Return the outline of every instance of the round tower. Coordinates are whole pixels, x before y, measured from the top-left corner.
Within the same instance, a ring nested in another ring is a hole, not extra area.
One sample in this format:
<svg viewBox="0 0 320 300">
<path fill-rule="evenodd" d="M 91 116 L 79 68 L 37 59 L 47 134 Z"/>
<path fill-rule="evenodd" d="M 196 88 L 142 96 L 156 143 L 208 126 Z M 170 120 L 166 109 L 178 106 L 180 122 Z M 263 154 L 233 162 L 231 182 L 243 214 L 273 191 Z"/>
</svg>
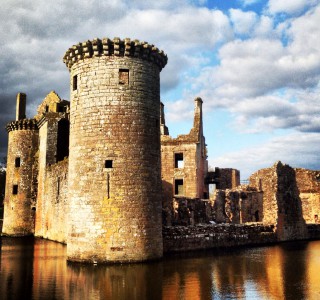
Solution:
<svg viewBox="0 0 320 300">
<path fill-rule="evenodd" d="M 160 147 L 160 72 L 167 62 L 166 55 L 150 44 L 136 40 L 114 38 L 113 40 L 105 38 L 80 43 L 70 48 L 64 56 L 64 61 L 70 71 L 71 102 L 70 113 L 69 197 L 67 252 L 68 260 L 94 262 L 119 262 L 140 261 L 159 258 L 163 256 L 162 237 L 162 227 Z"/>
<path fill-rule="evenodd" d="M 16 121 L 7 124 L 6 128 L 8 132 L 8 148 L 6 178 L 6 188 L 5 193 L 3 226 L 2 235 L 19 236 L 32 235 L 34 231 L 36 188 L 37 168 L 35 164 L 35 156 L 38 149 L 38 129 L 36 119 L 25 119 L 26 94 L 19 93 L 17 97 L 17 108 Z"/>
</svg>

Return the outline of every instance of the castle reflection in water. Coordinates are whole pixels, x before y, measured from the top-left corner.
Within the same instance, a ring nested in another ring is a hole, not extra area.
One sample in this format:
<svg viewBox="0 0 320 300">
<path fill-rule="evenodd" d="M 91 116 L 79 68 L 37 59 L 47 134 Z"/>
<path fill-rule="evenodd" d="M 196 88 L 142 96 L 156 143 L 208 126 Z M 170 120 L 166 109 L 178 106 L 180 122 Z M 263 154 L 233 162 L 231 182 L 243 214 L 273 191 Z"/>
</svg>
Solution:
<svg viewBox="0 0 320 300">
<path fill-rule="evenodd" d="M 66 246 L 58 243 L 36 239 L 18 239 L 2 238 L 1 245 L 0 291 L 1 299 L 259 299 L 320 299 L 320 241 L 286 243 L 274 246 L 248 249 L 229 250 L 225 252 L 208 252 L 176 257 L 172 256 L 160 261 L 140 264 L 112 265 L 86 265 L 66 263 Z"/>
</svg>

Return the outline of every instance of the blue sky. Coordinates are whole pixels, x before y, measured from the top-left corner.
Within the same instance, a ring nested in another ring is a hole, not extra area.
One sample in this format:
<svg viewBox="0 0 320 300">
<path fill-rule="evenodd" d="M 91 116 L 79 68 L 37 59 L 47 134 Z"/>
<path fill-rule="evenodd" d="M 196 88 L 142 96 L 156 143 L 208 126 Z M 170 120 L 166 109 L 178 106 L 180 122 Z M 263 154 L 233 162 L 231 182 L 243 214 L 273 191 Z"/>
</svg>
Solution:
<svg viewBox="0 0 320 300">
<path fill-rule="evenodd" d="M 203 100 L 205 134 L 208 147 L 208 160 L 211 167 L 232 167 L 240 170 L 242 179 L 246 179 L 251 173 L 261 168 L 270 166 L 278 160 L 296 167 L 320 169 L 320 161 L 317 147 L 320 143 L 320 25 L 320 0 L 234 0 L 178 0 L 174 1 L 118 0 L 103 1 L 93 0 L 82 1 L 70 0 L 42 1 L 4 0 L 1 5 L 0 16 L 0 31 L 1 43 L 0 66 L 2 71 L 0 75 L 0 127 L 14 118 L 15 94 L 20 91 L 28 94 L 28 116 L 32 117 L 41 101 L 51 90 L 55 90 L 62 98 L 69 99 L 69 73 L 62 60 L 65 51 L 72 45 L 88 39 L 119 36 L 148 41 L 166 52 L 169 59 L 168 64 L 161 73 L 161 98 L 165 105 L 166 120 L 171 136 L 188 132 L 192 125 L 194 98 L 200 96 Z M 5 156 L 7 134 L 3 131 L 0 137 L 0 155 Z"/>
</svg>

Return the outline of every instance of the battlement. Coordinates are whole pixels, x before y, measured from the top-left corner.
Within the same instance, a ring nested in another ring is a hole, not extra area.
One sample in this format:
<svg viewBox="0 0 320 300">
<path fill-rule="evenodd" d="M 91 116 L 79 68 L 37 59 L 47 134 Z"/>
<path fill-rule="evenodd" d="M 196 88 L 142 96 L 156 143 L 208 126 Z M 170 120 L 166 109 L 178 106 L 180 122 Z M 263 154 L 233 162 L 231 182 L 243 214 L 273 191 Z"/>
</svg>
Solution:
<svg viewBox="0 0 320 300">
<path fill-rule="evenodd" d="M 78 44 L 73 46 L 67 50 L 63 58 L 63 61 L 70 70 L 72 65 L 78 61 L 82 59 L 89 58 L 96 56 L 108 56 L 129 57 L 133 57 L 147 60 L 156 63 L 159 67 L 161 72 L 163 67 L 167 64 L 168 59 L 166 54 L 153 45 L 143 41 L 141 42 L 138 40 L 133 40 L 126 38 L 122 40 L 116 36 L 113 40 L 106 38 L 100 39 L 96 38 L 91 41 L 89 40 Z"/>
<path fill-rule="evenodd" d="M 21 120 L 13 121 L 11 122 L 6 125 L 6 129 L 9 134 L 10 131 L 19 130 L 38 130 L 37 120 L 35 119 L 19 119 Z"/>
</svg>

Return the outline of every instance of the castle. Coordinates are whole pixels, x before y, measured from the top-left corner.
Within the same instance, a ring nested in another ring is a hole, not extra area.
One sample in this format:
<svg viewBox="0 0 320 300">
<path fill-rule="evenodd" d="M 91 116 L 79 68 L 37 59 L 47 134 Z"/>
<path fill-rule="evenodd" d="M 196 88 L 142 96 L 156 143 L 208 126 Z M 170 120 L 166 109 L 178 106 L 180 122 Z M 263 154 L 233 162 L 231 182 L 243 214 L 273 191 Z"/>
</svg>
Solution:
<svg viewBox="0 0 320 300">
<path fill-rule="evenodd" d="M 22 93 L 17 94 L 16 120 L 6 126 L 9 136 L 7 163 L 6 191 L 2 235 L 15 236 L 32 235 L 66 243 L 68 260 L 93 263 L 143 261 L 162 257 L 164 244 L 163 225 L 183 224 L 187 225 L 204 222 L 232 223 L 265 222 L 276 224 L 280 240 L 291 239 L 297 231 L 301 238 L 307 235 L 305 226 L 306 212 L 303 206 L 309 206 L 309 221 L 318 216 L 320 195 L 319 172 L 291 171 L 291 168 L 279 163 L 269 170 L 253 175 L 247 187 L 240 186 L 240 174 L 238 170 L 217 168 L 209 172 L 202 120 L 202 99 L 195 98 L 194 122 L 190 133 L 172 138 L 165 123 L 164 109 L 160 99 L 160 73 L 167 63 L 167 56 L 153 45 L 135 40 L 114 38 L 81 42 L 67 50 L 63 59 L 70 72 L 70 102 L 62 99 L 54 92 L 49 93 L 38 108 L 37 114 L 31 119 L 26 118 L 26 95 Z M 301 204 L 300 198 L 302 187 L 292 184 L 296 177 L 305 178 L 310 182 L 305 201 Z M 213 199 L 209 199 L 209 184 L 215 184 L 217 189 Z"/>
</svg>

